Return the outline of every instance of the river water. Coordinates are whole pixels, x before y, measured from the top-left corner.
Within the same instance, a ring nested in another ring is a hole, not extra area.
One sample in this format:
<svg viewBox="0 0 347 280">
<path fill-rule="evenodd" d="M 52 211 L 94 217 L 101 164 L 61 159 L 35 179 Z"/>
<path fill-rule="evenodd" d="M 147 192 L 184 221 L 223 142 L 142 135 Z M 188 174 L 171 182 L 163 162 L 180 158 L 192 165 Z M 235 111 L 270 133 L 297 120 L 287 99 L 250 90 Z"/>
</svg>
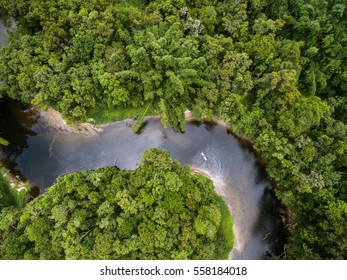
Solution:
<svg viewBox="0 0 347 280">
<path fill-rule="evenodd" d="M 264 167 L 251 149 L 250 143 L 241 140 L 232 135 L 224 126 L 213 123 L 186 122 L 186 133 L 176 133 L 170 128 L 164 129 L 158 119 L 147 119 L 144 126 L 139 134 L 134 134 L 131 128 L 124 122 L 113 123 L 96 132 L 80 133 L 65 129 L 52 123 L 46 114 L 37 114 L 33 109 L 12 100 L 2 100 L 0 104 L 0 136 L 11 142 L 9 146 L 0 148 L 1 163 L 11 170 L 14 174 L 28 181 L 34 186 L 42 190 L 50 186 L 58 176 L 75 171 L 100 167 L 116 164 L 119 168 L 134 169 L 139 165 L 139 160 L 145 150 L 155 147 L 169 150 L 173 159 L 177 159 L 183 164 L 202 169 L 211 177 L 218 193 L 224 198 L 228 205 L 234 220 L 235 245 L 230 255 L 230 259 L 267 259 L 282 253 L 285 240 L 284 228 L 281 219 L 283 215 L 283 209 L 275 196 L 270 183 L 267 179 Z M 0 46 L 4 45 L 7 41 L 6 29 L 0 24 Z"/>
<path fill-rule="evenodd" d="M 139 164 L 139 160 L 145 150 L 155 147 L 169 150 L 172 158 L 178 160 L 183 164 L 202 169 L 209 174 L 214 182 L 217 192 L 224 198 L 228 205 L 234 220 L 235 246 L 230 255 L 230 259 L 266 259 L 282 253 L 284 241 L 283 226 L 281 219 L 284 211 L 275 196 L 270 183 L 267 179 L 264 169 L 250 147 L 249 143 L 239 140 L 220 124 L 210 123 L 186 122 L 186 133 L 176 133 L 170 128 L 163 128 L 159 120 L 152 118 L 145 120 L 145 124 L 139 134 L 134 134 L 131 127 L 122 121 L 105 126 L 100 131 L 80 132 L 74 132 L 51 123 L 46 114 L 37 114 L 31 109 L 22 104 L 9 100 L 0 102 L 0 136 L 10 141 L 10 145 L 2 149 L 2 162 L 14 172 L 42 190 L 50 186 L 55 180 L 60 175 L 84 169 L 93 169 L 116 164 L 120 169 L 135 169 Z"/>
</svg>

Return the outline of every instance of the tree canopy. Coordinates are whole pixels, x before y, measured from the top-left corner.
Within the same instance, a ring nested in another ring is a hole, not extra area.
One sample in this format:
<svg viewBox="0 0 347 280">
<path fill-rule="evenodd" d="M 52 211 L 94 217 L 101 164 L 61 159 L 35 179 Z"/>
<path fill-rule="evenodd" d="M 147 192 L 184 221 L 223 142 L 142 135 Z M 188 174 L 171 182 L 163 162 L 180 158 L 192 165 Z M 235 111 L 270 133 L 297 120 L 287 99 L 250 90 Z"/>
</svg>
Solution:
<svg viewBox="0 0 347 280">
<path fill-rule="evenodd" d="M 1 224 L 0 231 L 2 231 L 0 254 L 1 259 L 214 259 L 227 258 L 233 244 L 232 223 L 229 211 L 225 211 L 226 204 L 215 192 L 213 184 L 210 180 L 200 175 L 192 175 L 190 168 L 171 159 L 169 152 L 158 149 L 152 149 L 144 153 L 141 167 L 133 171 L 121 170 L 114 167 L 106 167 L 91 171 L 84 171 L 60 177 L 57 182 L 39 197 L 27 204 L 17 219 L 12 219 L 9 213 L 3 211 L 2 218 L 7 224 Z"/>
<path fill-rule="evenodd" d="M 117 110 L 124 107 L 136 108 L 140 112 L 134 130 L 139 130 L 143 117 L 149 108 L 160 114 L 163 125 L 172 125 L 176 129 L 184 130 L 183 111 L 188 108 L 201 120 L 210 120 L 215 116 L 227 122 L 235 132 L 251 140 L 267 162 L 268 176 L 277 183 L 276 195 L 288 209 L 286 224 L 291 234 L 283 256 L 295 259 L 347 259 L 347 253 L 347 174 L 346 103 L 347 93 L 347 15 L 346 2 L 342 0 L 321 1 L 263 0 L 159 0 L 105 1 L 101 0 L 73 1 L 2 0 L 0 4 L 1 18 L 15 18 L 18 27 L 7 45 L 1 49 L 0 64 L 0 94 L 44 107 L 53 106 L 71 121 L 84 121 L 89 118 L 91 110 Z"/>
</svg>

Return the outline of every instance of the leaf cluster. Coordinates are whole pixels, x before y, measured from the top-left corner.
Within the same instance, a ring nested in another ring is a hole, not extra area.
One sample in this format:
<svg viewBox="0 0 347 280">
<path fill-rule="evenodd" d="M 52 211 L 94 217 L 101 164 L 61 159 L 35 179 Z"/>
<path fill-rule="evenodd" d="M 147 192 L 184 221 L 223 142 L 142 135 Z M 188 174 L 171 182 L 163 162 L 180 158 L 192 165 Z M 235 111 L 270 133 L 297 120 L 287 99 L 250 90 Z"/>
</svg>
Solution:
<svg viewBox="0 0 347 280">
<path fill-rule="evenodd" d="M 91 171 L 70 174 L 59 178 L 57 182 L 38 198 L 28 204 L 17 219 L 7 219 L 7 233 L 2 235 L 0 253 L 1 259 L 214 259 L 227 258 L 232 246 L 232 224 L 226 221 L 231 218 L 229 211 L 225 212 L 225 205 L 215 192 L 211 181 L 200 175 L 192 175 L 189 167 L 183 166 L 171 159 L 168 151 L 153 149 L 144 153 L 141 167 L 133 171 L 121 170 L 114 167 L 107 167 Z M 2 222 L 6 219 L 5 212 Z"/>
<path fill-rule="evenodd" d="M 209 120 L 216 116 L 229 123 L 233 131 L 250 139 L 266 160 L 268 176 L 277 183 L 276 193 L 288 210 L 286 222 L 290 235 L 288 249 L 282 256 L 303 259 L 347 259 L 347 253 L 347 192 L 346 173 L 347 165 L 346 112 L 347 106 L 346 3 L 342 0 L 323 1 L 261 0 L 196 0 L 192 1 L 176 0 L 132 1 L 127 6 L 120 1 L 16 1 L 2 0 L 3 14 L 13 17 L 18 23 L 18 27 L 8 46 L 1 49 L 0 68 L 0 94 L 37 104 L 41 107 L 54 106 L 70 120 L 85 120 L 90 110 L 101 104 L 116 111 L 119 106 L 131 106 L 142 111 L 134 130 L 138 130 L 149 105 L 162 116 L 161 120 L 164 126 L 171 124 L 177 129 L 184 130 L 183 111 L 188 108 L 201 120 Z"/>
</svg>

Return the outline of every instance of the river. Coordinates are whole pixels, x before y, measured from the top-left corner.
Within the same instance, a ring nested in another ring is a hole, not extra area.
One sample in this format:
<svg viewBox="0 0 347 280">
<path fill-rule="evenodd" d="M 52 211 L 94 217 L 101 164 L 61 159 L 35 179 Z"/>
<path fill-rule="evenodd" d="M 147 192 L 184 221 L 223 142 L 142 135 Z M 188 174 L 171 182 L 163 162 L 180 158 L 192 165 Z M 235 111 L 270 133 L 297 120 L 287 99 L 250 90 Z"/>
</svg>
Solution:
<svg viewBox="0 0 347 280">
<path fill-rule="evenodd" d="M 275 196 L 271 185 L 267 178 L 263 165 L 251 149 L 250 143 L 240 140 L 229 132 L 224 126 L 214 123 L 186 122 L 186 133 L 176 133 L 170 128 L 163 128 L 157 118 L 147 118 L 139 134 L 134 134 L 131 128 L 123 121 L 110 124 L 97 131 L 92 130 L 79 132 L 73 131 L 56 124 L 49 114 L 44 113 L 38 114 L 31 109 L 20 103 L 10 100 L 0 101 L 0 136 L 8 140 L 11 145 L 2 148 L 2 163 L 17 174 L 42 190 L 50 186 L 58 176 L 83 169 L 93 169 L 116 164 L 120 169 L 135 169 L 139 164 L 139 160 L 145 150 L 155 147 L 169 150 L 173 159 L 179 160 L 182 164 L 192 166 L 204 170 L 212 179 L 218 193 L 224 198 L 228 205 L 234 220 L 235 246 L 230 255 L 230 259 L 266 259 L 282 253 L 285 236 L 281 219 L 283 209 Z"/>
<path fill-rule="evenodd" d="M 53 122 L 48 114 L 38 114 L 32 109 L 21 103 L 10 100 L 0 101 L 0 136 L 10 141 L 10 146 L 1 148 L 1 163 L 11 170 L 15 175 L 27 180 L 34 186 L 42 191 L 53 183 L 58 176 L 75 171 L 100 167 L 117 164 L 119 168 L 134 169 L 139 165 L 139 160 L 145 150 L 155 147 L 169 150 L 173 159 L 177 159 L 183 164 L 188 165 L 201 169 L 211 177 L 218 193 L 224 198 L 228 205 L 234 220 L 235 245 L 230 255 L 230 259 L 267 259 L 282 253 L 285 239 L 284 228 L 280 218 L 284 215 L 281 205 L 275 196 L 271 185 L 267 178 L 264 167 L 252 150 L 250 143 L 239 139 L 233 135 L 224 127 L 215 123 L 186 122 L 186 133 L 176 133 L 170 128 L 164 129 L 156 118 L 146 119 L 144 126 L 139 134 L 134 134 L 131 128 L 124 122 L 117 122 L 104 127 L 99 131 L 75 132 Z M 0 46 L 4 45 L 7 41 L 6 29 L 0 24 Z"/>
</svg>

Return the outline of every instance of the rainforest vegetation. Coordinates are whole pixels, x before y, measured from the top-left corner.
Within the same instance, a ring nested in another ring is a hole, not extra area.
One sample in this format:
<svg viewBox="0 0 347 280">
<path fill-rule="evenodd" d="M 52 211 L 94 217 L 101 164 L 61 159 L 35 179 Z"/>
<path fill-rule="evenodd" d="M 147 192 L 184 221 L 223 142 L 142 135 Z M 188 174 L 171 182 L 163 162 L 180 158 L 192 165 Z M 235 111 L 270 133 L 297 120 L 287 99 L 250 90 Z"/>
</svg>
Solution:
<svg viewBox="0 0 347 280">
<path fill-rule="evenodd" d="M 5 259 L 226 259 L 233 245 L 232 223 L 229 211 L 224 201 L 215 192 L 212 181 L 198 174 L 192 175 L 190 168 L 172 160 L 168 151 L 153 149 L 144 153 L 141 167 L 133 171 L 121 170 L 114 167 L 106 167 L 91 171 L 85 171 L 74 173 L 58 178 L 57 182 L 38 198 L 29 203 L 20 214 L 8 211 L 4 212 L 2 221 L 6 220 L 8 224 L 0 223 L 0 229 L 2 244 L 0 251 L 0 258 Z"/>
<path fill-rule="evenodd" d="M 183 110 L 190 109 L 200 120 L 210 120 L 215 117 L 226 121 L 234 132 L 250 139 L 267 162 L 266 168 L 269 178 L 276 182 L 276 195 L 288 209 L 285 221 L 290 235 L 281 258 L 302 259 L 347 259 L 347 143 L 346 139 L 347 57 L 347 6 L 344 0 L 147 0 L 66 0 L 54 1 L 32 0 L 0 0 L 0 15 L 4 21 L 16 20 L 17 26 L 9 44 L 1 49 L 0 66 L 0 96 L 6 96 L 45 108 L 53 107 L 72 123 L 85 121 L 101 112 L 116 112 L 120 110 L 135 110 L 138 122 L 134 126 L 135 131 L 139 130 L 143 117 L 150 112 L 160 115 L 163 126 L 171 125 L 177 130 L 185 131 Z M 76 190 L 69 194 L 66 186 L 79 178 L 92 188 L 91 178 L 102 172 L 119 174 L 107 168 L 103 171 L 87 172 L 62 178 L 40 199 L 24 210 L 17 229 L 10 236 L 20 235 L 26 240 L 23 246 L 11 238 L 7 239 L 22 252 L 27 251 L 24 257 L 60 257 L 107 257 L 113 249 L 107 246 L 104 253 L 95 248 L 87 256 L 84 248 L 77 248 L 74 256 L 56 243 L 69 229 L 80 235 L 78 228 L 72 229 L 69 221 L 62 220 L 60 214 L 72 216 L 75 212 L 65 214 L 71 207 L 59 200 L 67 198 L 66 204 L 76 194 L 80 200 L 84 197 Z M 171 255 L 164 251 L 163 255 L 157 254 L 154 244 L 149 253 L 159 258 L 171 257 L 176 253 L 183 257 L 198 258 L 207 253 L 208 244 L 199 251 L 178 251 L 174 241 L 165 250 L 171 250 Z M 58 226 L 51 236 L 36 242 L 31 230 L 36 223 L 42 223 L 41 231 L 45 232 L 47 219 Z M 36 208 L 49 202 L 55 203 L 55 215 L 32 218 Z M 99 237 L 103 227 L 88 228 L 85 235 L 79 236 L 89 242 Z M 123 257 L 130 257 L 141 253 L 129 249 L 130 244 L 124 244 Z M 103 221 L 95 219 L 94 213 L 84 212 L 91 224 Z M 51 194 L 61 188 L 67 192 L 54 199 Z M 43 253 L 39 248 L 49 243 L 53 251 Z M 150 230 L 145 222 L 143 231 Z M 201 242 L 196 234 L 196 244 Z"/>
</svg>

